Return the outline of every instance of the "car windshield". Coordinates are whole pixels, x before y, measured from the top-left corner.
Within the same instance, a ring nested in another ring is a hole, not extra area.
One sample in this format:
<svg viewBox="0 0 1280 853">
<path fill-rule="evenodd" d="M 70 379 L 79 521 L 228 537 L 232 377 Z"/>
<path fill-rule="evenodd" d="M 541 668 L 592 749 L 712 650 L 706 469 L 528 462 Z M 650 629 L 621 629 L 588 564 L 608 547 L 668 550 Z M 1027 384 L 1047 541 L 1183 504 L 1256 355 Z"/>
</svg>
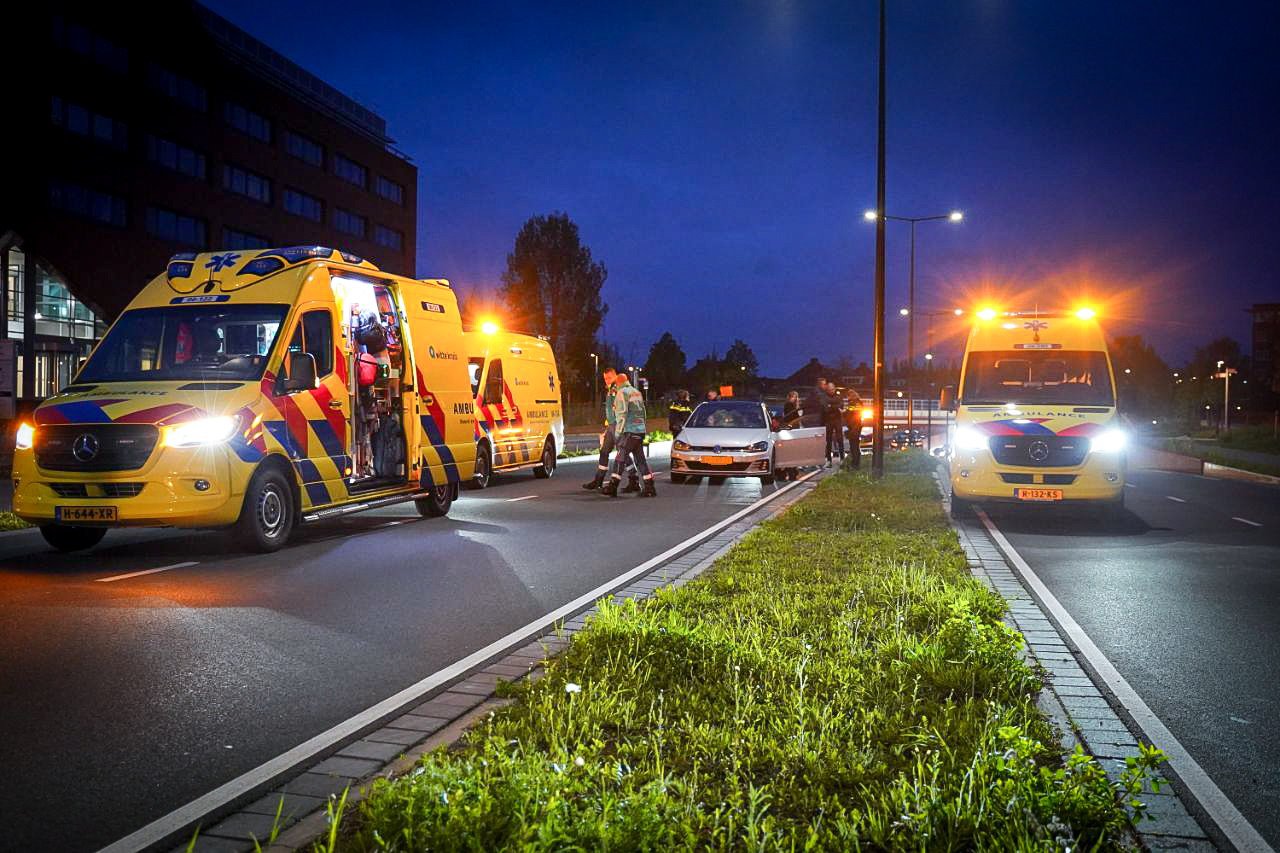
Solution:
<svg viewBox="0 0 1280 853">
<path fill-rule="evenodd" d="M 1062 404 L 1108 406 L 1114 405 L 1114 394 L 1105 352 L 1099 351 L 1033 350 L 979 351 L 967 353 L 965 378 L 960 402 L 969 405 L 994 404 Z"/>
<path fill-rule="evenodd" d="M 199 380 L 206 379 L 256 380 L 261 377 L 287 311 L 287 305 L 191 305 L 138 309 L 125 312 L 96 349 L 77 377 L 78 382 Z"/>
<path fill-rule="evenodd" d="M 739 428 L 762 429 L 767 428 L 762 406 L 758 403 L 744 402 L 704 402 L 697 407 L 686 424 L 686 428 Z"/>
</svg>

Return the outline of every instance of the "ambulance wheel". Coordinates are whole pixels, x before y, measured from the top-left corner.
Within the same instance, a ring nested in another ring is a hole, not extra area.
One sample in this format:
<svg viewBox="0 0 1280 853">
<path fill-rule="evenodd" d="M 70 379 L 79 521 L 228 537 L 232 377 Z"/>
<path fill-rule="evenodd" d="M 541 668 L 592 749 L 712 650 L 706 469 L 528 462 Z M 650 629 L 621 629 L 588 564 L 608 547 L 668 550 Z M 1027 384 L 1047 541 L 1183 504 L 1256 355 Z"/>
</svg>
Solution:
<svg viewBox="0 0 1280 853">
<path fill-rule="evenodd" d="M 488 442 L 482 442 L 477 445 L 477 455 L 474 474 L 472 480 L 467 484 L 468 488 L 477 489 L 483 489 L 488 487 L 492 480 L 492 462 L 490 448 Z"/>
<path fill-rule="evenodd" d="M 106 528 L 81 527 L 58 524 L 40 525 L 40 532 L 47 543 L 55 549 L 65 553 L 89 549 L 100 542 L 106 534 Z"/>
<path fill-rule="evenodd" d="M 455 496 L 454 487 L 448 483 L 428 489 L 428 497 L 415 500 L 415 507 L 423 517 L 442 517 L 448 514 Z"/>
<path fill-rule="evenodd" d="M 294 495 L 289 483 L 279 468 L 273 466 L 261 469 L 255 474 L 247 488 L 240 516 L 236 526 L 235 537 L 241 546 L 247 549 L 260 552 L 273 552 L 281 548 L 288 540 L 294 525 L 296 514 Z"/>
<path fill-rule="evenodd" d="M 555 472 L 557 463 L 553 440 L 549 437 L 544 445 L 540 460 L 540 464 L 532 470 L 536 478 L 545 479 L 552 477 Z"/>
<path fill-rule="evenodd" d="M 672 472 L 669 475 L 670 482 L 674 484 L 683 484 L 686 480 L 686 475 Z"/>
<path fill-rule="evenodd" d="M 962 519 L 969 515 L 971 506 L 970 502 L 957 496 L 953 492 L 951 497 L 950 506 L 950 514 L 953 519 Z"/>
</svg>

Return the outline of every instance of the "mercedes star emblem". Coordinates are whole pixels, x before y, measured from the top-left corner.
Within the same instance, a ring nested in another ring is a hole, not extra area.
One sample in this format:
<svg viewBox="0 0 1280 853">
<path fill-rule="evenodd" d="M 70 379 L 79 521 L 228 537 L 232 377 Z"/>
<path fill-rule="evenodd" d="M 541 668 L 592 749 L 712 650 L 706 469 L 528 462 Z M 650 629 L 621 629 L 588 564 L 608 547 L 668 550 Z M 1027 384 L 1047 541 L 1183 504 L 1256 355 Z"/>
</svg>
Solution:
<svg viewBox="0 0 1280 853">
<path fill-rule="evenodd" d="M 72 447 L 72 454 L 80 462 L 90 462 L 97 456 L 100 449 L 100 443 L 96 436 L 91 433 L 83 433 L 74 440 Z"/>
<path fill-rule="evenodd" d="M 1047 443 L 1042 440 L 1036 440 L 1031 443 L 1028 448 L 1028 454 L 1033 461 L 1040 462 L 1046 461 L 1049 457 L 1050 453 L 1050 449 Z"/>
</svg>

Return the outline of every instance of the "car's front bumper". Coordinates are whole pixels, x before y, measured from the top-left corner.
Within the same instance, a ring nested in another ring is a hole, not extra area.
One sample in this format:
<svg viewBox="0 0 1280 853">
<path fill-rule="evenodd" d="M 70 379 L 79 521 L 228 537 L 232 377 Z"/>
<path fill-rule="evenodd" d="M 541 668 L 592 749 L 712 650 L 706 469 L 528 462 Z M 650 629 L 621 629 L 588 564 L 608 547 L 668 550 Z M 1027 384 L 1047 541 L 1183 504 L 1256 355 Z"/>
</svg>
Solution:
<svg viewBox="0 0 1280 853">
<path fill-rule="evenodd" d="M 732 477 L 759 477 L 772 474 L 771 451 L 754 453 L 738 452 L 728 452 L 716 454 L 699 451 L 680 451 L 672 450 L 671 455 L 671 472 L 678 475 Z M 718 456 L 732 458 L 732 462 L 728 464 L 714 464 L 701 461 L 706 456 Z"/>
</svg>

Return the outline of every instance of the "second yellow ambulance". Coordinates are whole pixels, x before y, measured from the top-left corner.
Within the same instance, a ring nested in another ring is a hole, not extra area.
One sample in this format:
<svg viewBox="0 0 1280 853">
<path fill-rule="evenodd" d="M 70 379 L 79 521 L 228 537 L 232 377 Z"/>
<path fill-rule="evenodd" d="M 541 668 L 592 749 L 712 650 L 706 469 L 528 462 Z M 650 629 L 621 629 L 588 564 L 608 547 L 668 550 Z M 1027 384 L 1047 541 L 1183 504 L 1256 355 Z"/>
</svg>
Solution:
<svg viewBox="0 0 1280 853">
<path fill-rule="evenodd" d="M 942 406 L 955 412 L 955 423 L 949 439 L 949 468 L 953 514 L 973 503 L 995 501 L 1042 504 L 1081 502 L 1115 506 L 1124 503 L 1126 435 L 1117 409 L 1116 386 L 1104 335 L 1092 308 L 1055 312 L 1002 312 L 989 308 L 978 311 L 968 338 L 958 390 L 944 389 Z"/>
</svg>

